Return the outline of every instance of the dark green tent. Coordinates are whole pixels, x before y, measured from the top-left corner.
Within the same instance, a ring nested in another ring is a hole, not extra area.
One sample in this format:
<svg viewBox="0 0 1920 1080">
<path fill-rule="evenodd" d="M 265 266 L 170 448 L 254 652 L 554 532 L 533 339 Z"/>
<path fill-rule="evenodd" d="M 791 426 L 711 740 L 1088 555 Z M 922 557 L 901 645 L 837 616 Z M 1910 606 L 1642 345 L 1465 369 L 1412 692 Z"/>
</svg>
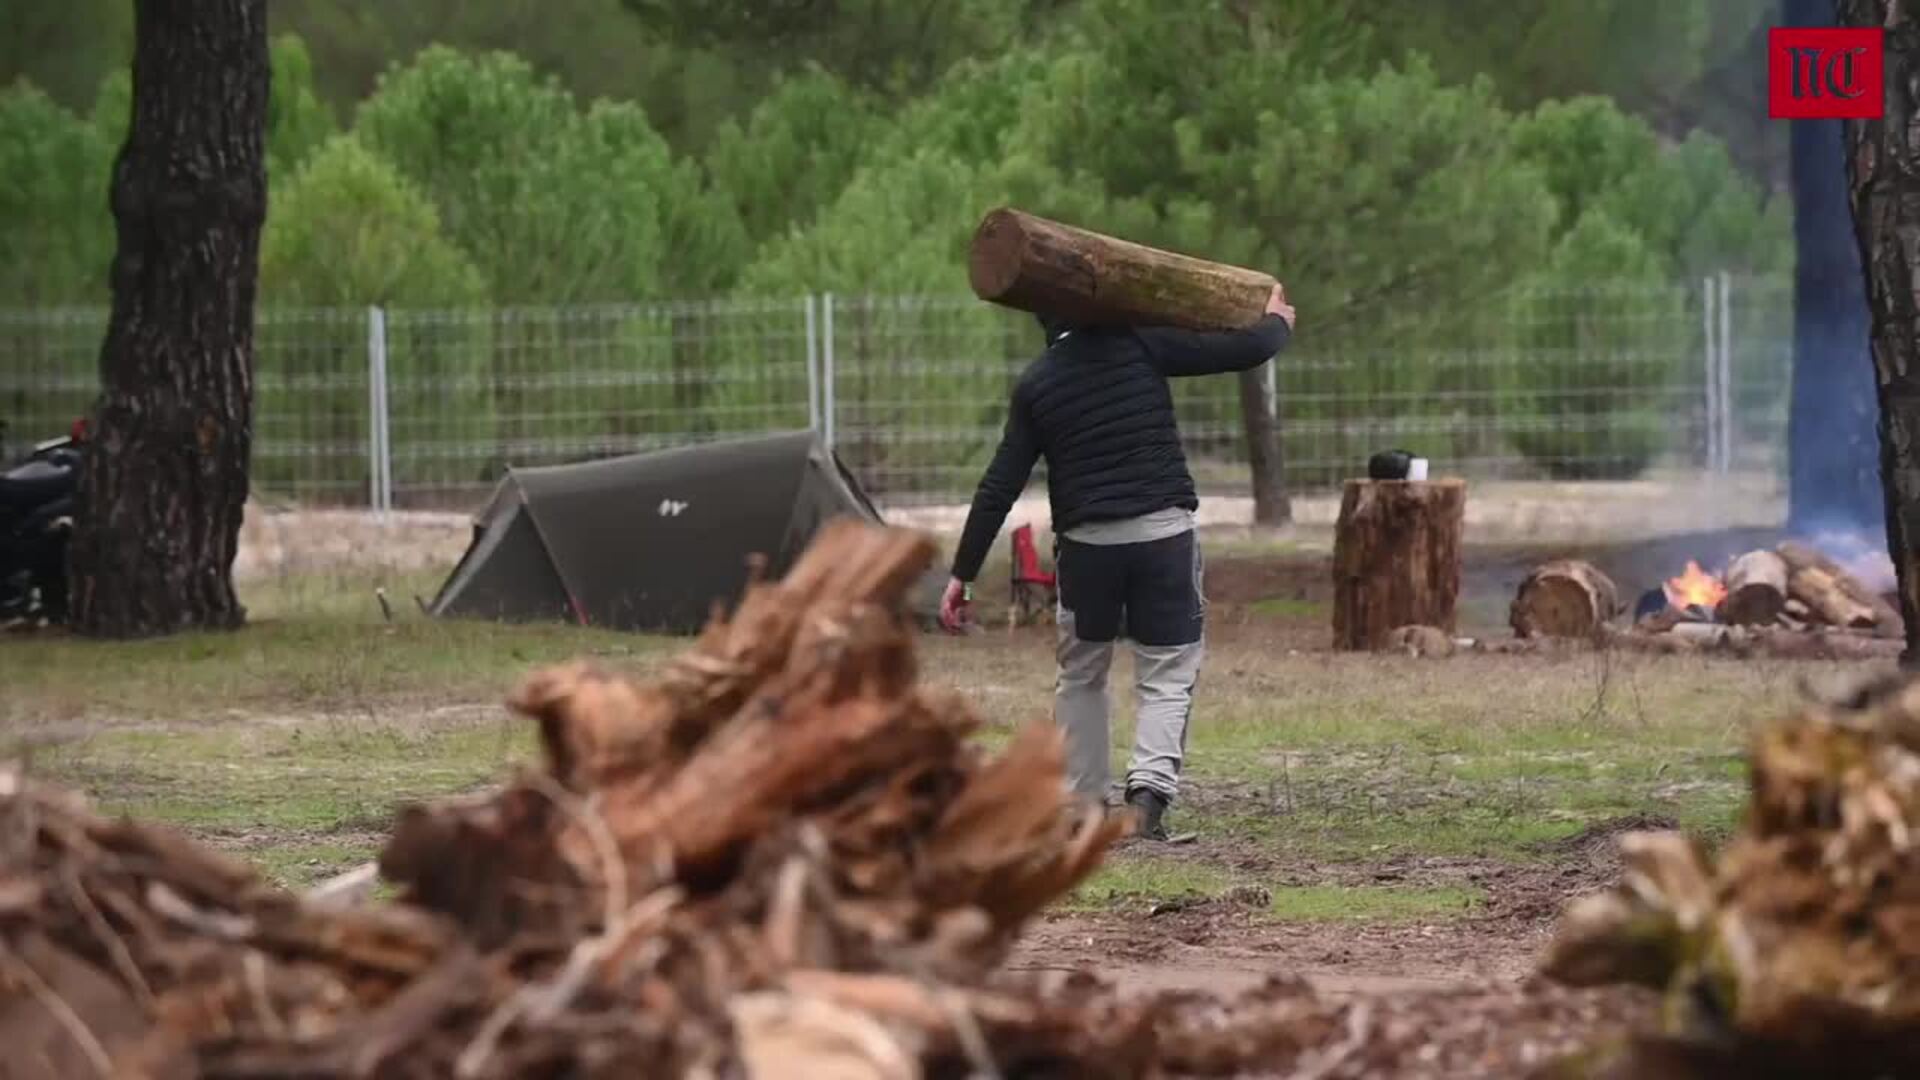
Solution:
<svg viewBox="0 0 1920 1080">
<path fill-rule="evenodd" d="M 878 523 L 880 516 L 845 467 L 811 432 L 710 443 L 559 466 L 510 469 L 476 522 L 473 542 L 428 609 L 433 615 L 508 620 L 562 619 L 637 631 L 691 633 L 703 626 L 716 602 L 730 608 L 744 590 L 750 555 L 765 556 L 769 577 L 783 575 L 825 521 L 843 514 Z"/>
</svg>

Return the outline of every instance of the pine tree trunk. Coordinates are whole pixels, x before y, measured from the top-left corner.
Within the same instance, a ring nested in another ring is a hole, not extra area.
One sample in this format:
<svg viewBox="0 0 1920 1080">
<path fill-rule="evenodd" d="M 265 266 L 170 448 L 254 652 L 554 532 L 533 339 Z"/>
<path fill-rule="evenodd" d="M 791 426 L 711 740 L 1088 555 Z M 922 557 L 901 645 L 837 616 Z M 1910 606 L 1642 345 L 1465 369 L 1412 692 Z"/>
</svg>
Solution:
<svg viewBox="0 0 1920 1080">
<path fill-rule="evenodd" d="M 1263 369 L 1239 373 L 1238 386 L 1251 475 L 1254 524 L 1262 526 L 1279 526 L 1291 522 L 1291 508 L 1286 489 L 1275 411 L 1267 396 Z"/>
<path fill-rule="evenodd" d="M 231 575 L 248 489 L 251 424 L 254 306 L 260 232 L 266 211 L 264 132 L 269 82 L 265 0 L 138 0 L 131 126 L 115 164 L 111 199 L 119 241 L 112 269 L 113 308 L 101 356 L 102 391 L 93 414 L 93 441 L 86 455 L 71 563 L 75 630 L 101 637 L 145 636 L 195 628 L 233 628 L 245 622 Z"/>
<path fill-rule="evenodd" d="M 1788 447 L 1790 479 L 1789 527 L 1806 535 L 1832 529 L 1873 533 L 1885 528 L 1874 424 L 1876 412 L 1871 361 L 1868 352 L 1869 320 L 1858 250 L 1852 234 L 1841 126 L 1838 120 L 1800 120 L 1789 124 L 1791 187 L 1797 257 L 1794 282 L 1794 331 Z M 1833 24 L 1833 0 L 1783 0 L 1782 26 L 1821 26 Z"/>
<path fill-rule="evenodd" d="M 1850 197 L 1858 243 L 1865 270 L 1880 413 L 1881 472 L 1889 550 L 1896 571 L 1907 640 L 1902 666 L 1920 666 L 1920 449 L 1920 300 L 1913 286 L 1920 269 L 1908 238 L 1920 231 L 1920 139 L 1912 126 L 1920 120 L 1920 83 L 1914 82 L 1920 57 L 1920 22 L 1912 6 L 1892 0 L 1838 0 L 1835 8 L 1843 25 L 1885 27 L 1885 112 L 1880 119 L 1846 121 L 1846 155 Z"/>
</svg>

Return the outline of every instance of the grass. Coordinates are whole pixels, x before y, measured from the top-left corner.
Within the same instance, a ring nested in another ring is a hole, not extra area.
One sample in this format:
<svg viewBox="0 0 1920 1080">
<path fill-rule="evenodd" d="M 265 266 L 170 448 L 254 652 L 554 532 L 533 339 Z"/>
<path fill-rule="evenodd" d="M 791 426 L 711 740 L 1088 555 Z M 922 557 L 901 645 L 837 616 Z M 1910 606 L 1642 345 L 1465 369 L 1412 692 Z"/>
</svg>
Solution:
<svg viewBox="0 0 1920 1080">
<path fill-rule="evenodd" d="M 662 655 L 662 642 L 561 625 L 537 626 L 452 625 L 416 617 L 391 624 L 338 618 L 264 619 L 237 633 L 204 633 L 108 645 L 48 634 L 0 643 L 8 672 L 8 692 L 0 702 L 0 729 L 22 730 L 53 721 L 123 722 L 212 720 L 231 715 L 351 713 L 409 703 L 499 700 L 520 671 L 582 655 L 611 666 L 642 665 Z"/>
<path fill-rule="evenodd" d="M 1486 898 L 1482 890 L 1460 886 L 1418 887 L 1380 886 L 1305 886 L 1275 890 L 1271 911 L 1275 917 L 1288 920 L 1327 922 L 1408 922 L 1467 914 L 1479 908 Z"/>
<path fill-rule="evenodd" d="M 1114 859 L 1075 892 L 1065 906 L 1079 912 L 1103 911 L 1193 899 L 1230 901 L 1280 920 L 1306 922 L 1407 922 L 1469 914 L 1483 904 L 1486 894 L 1478 888 L 1454 885 L 1424 886 L 1372 885 L 1273 885 L 1256 874 L 1233 872 L 1221 866 L 1181 859 L 1122 854 Z"/>
<path fill-rule="evenodd" d="M 1186 789 L 1173 825 L 1202 834 L 1201 857 L 1164 860 L 1123 853 L 1068 904 L 1090 910 L 1152 899 L 1266 888 L 1274 918 L 1396 920 L 1457 915 L 1480 901 L 1471 888 L 1283 884 L 1240 866 L 1365 863 L 1412 854 L 1537 860 L 1542 844 L 1623 814 L 1664 814 L 1707 833 L 1725 829 L 1743 799 L 1746 724 L 1788 708 L 1801 675 L 1833 667 L 1656 657 L 1459 657 L 1443 662 L 1292 651 L 1275 643 L 1289 622 L 1324 619 L 1311 601 L 1275 601 L 1269 618 L 1221 632 L 1211 646 L 1190 738 Z M 369 581 L 332 578 L 325 586 L 295 581 L 248 598 L 261 620 L 244 632 L 111 644 L 45 636 L 0 641 L 8 691 L 0 702 L 0 752 L 30 755 L 34 769 L 87 791 L 109 810 L 172 823 L 252 859 L 279 882 L 302 885 L 372 855 L 398 804 L 487 785 L 534 751 L 529 729 L 497 704 L 528 669 L 581 655 L 629 672 L 646 672 L 683 643 L 559 626 L 510 626 L 428 621 L 407 603 L 389 624 L 368 601 Z M 961 690 L 986 717 L 989 743 L 1050 714 L 1051 631 L 923 639 L 924 679 Z M 1115 661 L 1115 770 L 1120 776 L 1131 734 L 1130 661 Z M 311 603 L 320 614 L 290 614 Z"/>
<path fill-rule="evenodd" d="M 1275 597 L 1255 601 L 1246 607 L 1251 614 L 1264 618 L 1303 620 L 1318 620 L 1324 618 L 1330 609 L 1325 602 L 1285 597 Z"/>
</svg>

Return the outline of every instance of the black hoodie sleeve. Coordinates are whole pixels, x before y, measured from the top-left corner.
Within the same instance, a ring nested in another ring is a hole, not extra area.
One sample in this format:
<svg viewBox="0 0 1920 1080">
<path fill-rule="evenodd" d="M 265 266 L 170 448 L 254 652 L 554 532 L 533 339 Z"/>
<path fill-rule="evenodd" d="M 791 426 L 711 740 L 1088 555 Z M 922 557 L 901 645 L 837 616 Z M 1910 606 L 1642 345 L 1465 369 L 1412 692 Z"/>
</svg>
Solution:
<svg viewBox="0 0 1920 1080">
<path fill-rule="evenodd" d="M 1023 381 L 1010 399 L 1008 417 L 1000 443 L 977 488 L 952 562 L 952 576 L 966 583 L 975 580 L 998 533 L 1013 505 L 1027 485 L 1040 451 L 1025 399 Z"/>
<path fill-rule="evenodd" d="M 1166 327 L 1141 328 L 1137 333 L 1154 365 L 1167 377 L 1199 376 L 1251 370 L 1278 354 L 1290 342 L 1291 328 L 1279 315 L 1268 314 L 1252 326 L 1242 330 L 1202 332 Z"/>
</svg>

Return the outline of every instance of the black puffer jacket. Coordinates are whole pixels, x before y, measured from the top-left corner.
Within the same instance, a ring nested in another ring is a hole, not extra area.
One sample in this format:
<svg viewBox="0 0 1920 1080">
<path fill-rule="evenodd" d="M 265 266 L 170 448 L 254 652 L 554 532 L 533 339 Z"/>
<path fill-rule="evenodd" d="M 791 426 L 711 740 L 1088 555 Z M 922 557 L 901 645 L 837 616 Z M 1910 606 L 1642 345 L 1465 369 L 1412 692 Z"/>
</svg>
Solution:
<svg viewBox="0 0 1920 1080">
<path fill-rule="evenodd" d="M 1198 508 L 1197 494 L 1184 456 L 1167 378 L 1247 371 L 1277 354 L 1290 341 L 1290 328 L 1282 318 L 1270 314 L 1247 330 L 1205 333 L 1168 328 L 1070 329 L 1042 320 L 1050 342 L 1047 351 L 1024 372 L 1012 395 L 1002 440 L 978 488 L 953 561 L 952 573 L 962 581 L 974 580 L 1013 503 L 1025 488 L 1036 460 L 1046 458 L 1053 529 L 1057 534 L 1087 523 L 1128 518 L 1175 507 Z"/>
</svg>

